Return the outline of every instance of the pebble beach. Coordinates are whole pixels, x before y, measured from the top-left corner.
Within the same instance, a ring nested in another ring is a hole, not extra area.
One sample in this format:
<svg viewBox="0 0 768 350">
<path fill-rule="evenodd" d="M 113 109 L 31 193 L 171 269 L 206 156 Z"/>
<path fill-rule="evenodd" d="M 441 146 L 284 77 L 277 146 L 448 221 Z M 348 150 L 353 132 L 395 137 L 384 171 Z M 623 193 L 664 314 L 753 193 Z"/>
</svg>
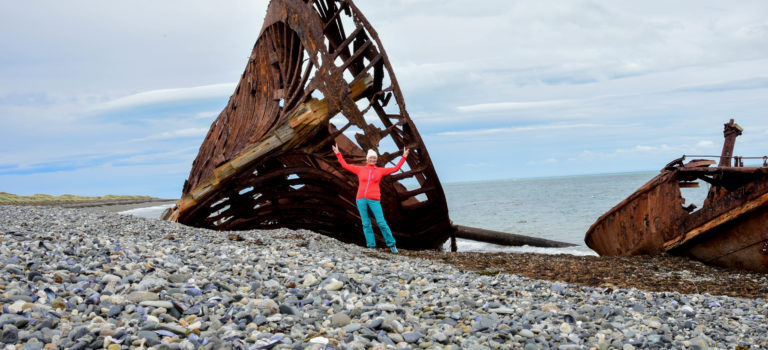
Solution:
<svg viewBox="0 0 768 350">
<path fill-rule="evenodd" d="M 768 349 L 768 304 L 762 299 L 618 288 L 604 289 L 534 279 L 506 273 L 489 275 L 463 270 L 449 264 L 350 245 L 306 230 L 287 230 L 221 232 L 91 209 L 21 206 L 0 206 L 0 343 L 3 349 L 359 349 L 700 349 Z"/>
</svg>

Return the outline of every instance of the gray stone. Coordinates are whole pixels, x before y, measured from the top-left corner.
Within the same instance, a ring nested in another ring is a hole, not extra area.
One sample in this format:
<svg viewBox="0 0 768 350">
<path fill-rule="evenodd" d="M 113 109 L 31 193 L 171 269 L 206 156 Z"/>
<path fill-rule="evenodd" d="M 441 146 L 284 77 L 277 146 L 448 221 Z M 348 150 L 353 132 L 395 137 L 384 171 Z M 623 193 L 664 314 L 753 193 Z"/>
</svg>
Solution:
<svg viewBox="0 0 768 350">
<path fill-rule="evenodd" d="M 581 346 L 577 344 L 563 344 L 558 347 L 558 350 L 577 350 L 581 349 Z"/>
<path fill-rule="evenodd" d="M 262 312 L 262 314 L 267 316 L 272 315 L 278 312 L 279 312 L 279 307 L 277 303 L 273 300 L 271 299 L 264 299 L 257 304 L 257 308 Z"/>
<path fill-rule="evenodd" d="M 114 317 L 118 315 L 122 312 L 123 309 L 121 305 L 112 305 L 109 309 L 107 313 L 107 317 L 111 317 L 110 318 Z"/>
<path fill-rule="evenodd" d="M 168 278 L 168 280 L 174 283 L 183 283 L 190 279 L 193 275 L 186 273 L 173 273 L 175 274 L 171 274 Z"/>
<path fill-rule="evenodd" d="M 368 324 L 368 328 L 375 329 L 376 329 L 380 328 L 383 323 L 384 319 L 380 317 L 373 320 Z"/>
<path fill-rule="evenodd" d="M 174 308 L 174 304 L 170 301 L 158 300 L 155 301 L 143 301 L 139 304 L 140 306 L 161 308 L 170 309 Z"/>
<path fill-rule="evenodd" d="M 301 314 L 298 309 L 297 310 L 294 306 L 287 304 L 282 304 L 279 306 L 279 310 L 281 314 L 298 316 L 298 315 L 302 315 Z"/>
<path fill-rule="evenodd" d="M 20 349 L 25 350 L 41 350 L 43 349 L 45 344 L 41 342 L 36 339 L 33 339 L 24 344 L 24 346 Z"/>
<path fill-rule="evenodd" d="M 131 293 L 126 296 L 126 300 L 134 303 L 138 303 L 146 301 L 156 301 L 160 299 L 157 293 L 150 292 L 144 291 L 137 291 Z"/>
<path fill-rule="evenodd" d="M 268 280 L 264 282 L 264 287 L 268 289 L 276 289 L 280 287 L 280 285 L 277 281 L 273 280 Z"/>
<path fill-rule="evenodd" d="M 681 307 L 680 310 L 683 314 L 689 317 L 693 317 L 696 314 L 692 307 L 689 305 L 685 305 Z"/>
<path fill-rule="evenodd" d="M 146 344 L 150 346 L 152 346 L 156 345 L 160 343 L 160 339 L 158 335 L 158 334 L 153 331 L 150 331 L 142 330 L 137 333 L 138 338 L 142 339 L 146 339 Z"/>
<path fill-rule="evenodd" d="M 0 315 L 0 329 L 2 329 L 5 325 L 9 324 L 13 325 L 17 327 L 23 327 L 30 321 L 26 317 L 19 315 L 7 313 Z"/>
<path fill-rule="evenodd" d="M 472 332 L 478 332 L 493 331 L 495 328 L 498 321 L 489 317 L 480 317 L 474 324 L 472 328 Z"/>
<path fill-rule="evenodd" d="M 528 338 L 532 338 L 535 336 L 533 332 L 530 330 L 526 329 L 522 329 L 518 334 L 523 337 Z"/>
<path fill-rule="evenodd" d="M 179 335 L 183 335 L 187 332 L 186 328 L 181 326 L 167 323 L 161 323 L 156 326 L 156 329 L 161 330 L 166 330 L 174 333 Z"/>
<path fill-rule="evenodd" d="M 14 326 L 10 325 L 5 327 L 0 334 L 0 343 L 9 344 L 16 344 L 19 340 L 19 330 Z"/>
<path fill-rule="evenodd" d="M 506 307 L 499 307 L 497 308 L 489 309 L 489 313 L 490 312 L 498 314 L 514 314 L 515 311 L 513 309 Z"/>
<path fill-rule="evenodd" d="M 402 333 L 403 340 L 406 342 L 411 343 L 415 343 L 419 341 L 424 335 L 418 332 L 408 332 L 403 334 Z"/>
<path fill-rule="evenodd" d="M 102 281 L 105 282 L 109 283 L 110 282 L 118 282 L 122 279 L 120 277 L 112 274 L 106 274 L 102 277 Z"/>
<path fill-rule="evenodd" d="M 78 340 L 89 333 L 88 329 L 84 326 L 81 326 L 74 329 L 70 332 L 69 336 L 73 341 L 77 341 Z"/>
<path fill-rule="evenodd" d="M 445 334 L 441 332 L 436 332 L 432 334 L 431 338 L 436 341 L 442 343 L 443 343 L 447 342 L 448 338 L 449 337 Z"/>
<path fill-rule="evenodd" d="M 148 276 L 143 279 L 136 287 L 137 290 L 142 291 L 149 291 L 157 289 L 162 288 L 168 285 L 168 281 L 161 278 Z"/>
<path fill-rule="evenodd" d="M 344 327 L 344 331 L 348 333 L 352 333 L 358 331 L 362 326 L 361 324 L 357 323 L 352 323 Z"/>
<path fill-rule="evenodd" d="M 331 316 L 331 326 L 335 328 L 345 327 L 346 326 L 350 324 L 351 320 L 351 319 L 347 314 L 341 313 L 336 313 Z"/>
</svg>

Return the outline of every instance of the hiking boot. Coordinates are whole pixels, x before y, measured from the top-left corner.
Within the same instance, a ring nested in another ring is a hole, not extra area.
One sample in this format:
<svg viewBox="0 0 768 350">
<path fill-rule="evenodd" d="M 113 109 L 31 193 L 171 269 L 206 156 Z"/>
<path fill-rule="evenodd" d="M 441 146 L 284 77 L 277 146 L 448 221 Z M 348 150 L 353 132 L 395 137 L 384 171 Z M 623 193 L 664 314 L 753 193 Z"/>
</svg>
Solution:
<svg viewBox="0 0 768 350">
<path fill-rule="evenodd" d="M 397 254 L 398 252 L 397 248 L 395 246 L 391 246 L 390 248 L 392 253 Z"/>
</svg>

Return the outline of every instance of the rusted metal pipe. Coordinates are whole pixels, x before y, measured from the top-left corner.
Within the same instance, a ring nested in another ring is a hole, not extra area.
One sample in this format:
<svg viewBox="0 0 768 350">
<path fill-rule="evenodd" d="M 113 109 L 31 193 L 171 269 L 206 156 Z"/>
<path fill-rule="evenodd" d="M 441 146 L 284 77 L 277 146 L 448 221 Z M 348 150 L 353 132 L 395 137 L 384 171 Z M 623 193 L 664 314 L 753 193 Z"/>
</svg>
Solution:
<svg viewBox="0 0 768 350">
<path fill-rule="evenodd" d="M 489 230 L 461 225 L 454 225 L 457 238 L 462 238 L 477 241 L 508 246 L 521 246 L 525 245 L 537 247 L 558 248 L 576 246 L 576 244 L 569 243 L 521 235 Z"/>
<path fill-rule="evenodd" d="M 732 118 L 728 123 L 724 124 L 724 131 L 723 131 L 725 139 L 723 146 L 720 162 L 717 166 L 724 167 L 731 167 L 731 157 L 733 156 L 733 152 L 736 138 L 742 134 L 743 130 L 739 125 L 735 123 Z"/>
</svg>

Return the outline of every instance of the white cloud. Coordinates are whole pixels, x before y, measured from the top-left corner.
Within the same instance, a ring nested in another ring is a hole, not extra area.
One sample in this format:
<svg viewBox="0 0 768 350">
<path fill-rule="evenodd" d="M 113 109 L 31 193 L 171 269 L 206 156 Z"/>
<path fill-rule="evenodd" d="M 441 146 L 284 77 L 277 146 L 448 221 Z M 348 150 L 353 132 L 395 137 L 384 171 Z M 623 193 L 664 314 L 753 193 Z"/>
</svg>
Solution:
<svg viewBox="0 0 768 350">
<path fill-rule="evenodd" d="M 176 150 L 171 150 L 167 152 L 163 152 L 134 155 L 120 159 L 117 163 L 124 164 L 137 164 L 139 165 L 143 164 L 166 163 L 174 163 L 180 160 L 193 160 L 197 154 L 198 148 L 196 147 L 187 147 L 187 148 Z"/>
<path fill-rule="evenodd" d="M 589 160 L 600 159 L 614 159 L 619 158 L 626 159 L 629 157 L 643 157 L 650 156 L 657 161 L 660 159 L 664 162 L 664 158 L 659 158 L 656 156 L 665 157 L 669 157 L 672 155 L 681 155 L 690 148 L 683 146 L 671 146 L 666 144 L 662 144 L 658 146 L 639 145 L 629 148 L 619 148 L 612 151 L 604 152 L 585 150 L 576 156 L 569 158 L 569 161 Z"/>
<path fill-rule="evenodd" d="M 186 128 L 184 129 L 168 131 L 156 134 L 150 135 L 145 137 L 132 140 L 133 142 L 152 140 L 164 140 L 180 138 L 198 137 L 202 137 L 208 132 L 209 128 Z"/>
<path fill-rule="evenodd" d="M 220 113 L 220 111 L 205 111 L 197 113 L 193 116 L 193 119 L 203 119 L 214 120 Z"/>
<path fill-rule="evenodd" d="M 515 127 L 499 128 L 492 128 L 475 130 L 459 131 L 447 131 L 438 133 L 439 136 L 473 136 L 506 133 L 512 133 L 526 131 L 552 130 L 561 129 L 590 128 L 600 127 L 600 124 L 555 124 L 553 125 L 539 125 Z"/>
<path fill-rule="evenodd" d="M 677 150 L 681 150 L 681 147 L 671 147 L 667 144 L 663 144 L 659 146 L 636 145 L 635 147 L 628 149 L 618 149 L 613 153 L 620 154 L 629 153 L 652 152 L 662 151 Z"/>
<path fill-rule="evenodd" d="M 536 101 L 514 102 L 507 102 L 491 103 L 460 106 L 455 108 L 460 112 L 488 112 L 510 110 L 516 110 L 562 106 L 575 103 L 575 100 L 552 100 L 548 101 Z"/>
<path fill-rule="evenodd" d="M 696 147 L 707 148 L 713 147 L 715 145 L 714 142 L 713 142 L 709 140 L 700 140 L 696 145 Z"/>
<path fill-rule="evenodd" d="M 127 108 L 146 105 L 168 102 L 188 101 L 193 100 L 231 96 L 237 83 L 223 83 L 186 88 L 164 89 L 147 91 L 123 97 L 94 106 L 94 110 L 99 111 Z"/>
</svg>

